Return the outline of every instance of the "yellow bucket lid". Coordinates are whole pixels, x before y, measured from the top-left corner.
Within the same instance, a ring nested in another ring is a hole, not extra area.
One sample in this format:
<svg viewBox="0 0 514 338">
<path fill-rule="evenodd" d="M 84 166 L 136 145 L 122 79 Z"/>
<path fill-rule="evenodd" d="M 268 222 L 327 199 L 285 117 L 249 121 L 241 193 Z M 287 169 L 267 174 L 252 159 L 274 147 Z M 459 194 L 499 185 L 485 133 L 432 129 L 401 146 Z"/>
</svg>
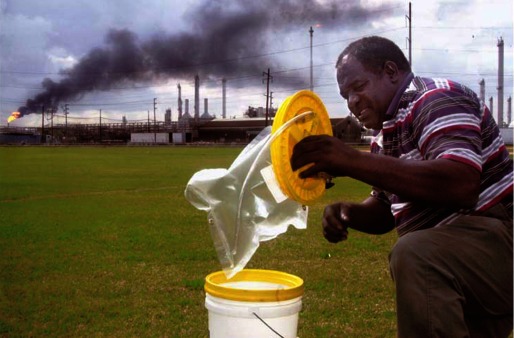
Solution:
<svg viewBox="0 0 514 338">
<path fill-rule="evenodd" d="M 205 292 L 212 296 L 230 300 L 252 302 L 272 302 L 289 300 L 299 297 L 303 295 L 303 280 L 299 277 L 283 272 L 271 270 L 249 269 L 243 269 L 230 279 L 227 279 L 225 273 L 222 271 L 211 273 L 206 277 L 204 288 Z M 266 287 L 259 287 L 260 284 L 268 284 L 275 284 L 278 286 Z M 248 286 L 253 283 L 256 284 L 250 288 Z"/>
<path fill-rule="evenodd" d="M 287 98 L 281 105 L 274 119 L 272 127 L 272 133 L 276 132 L 280 127 L 293 118 L 308 111 L 313 113 L 301 118 L 286 129 L 274 140 L 271 146 L 271 157 L 273 169 L 282 190 L 287 196 L 303 204 L 307 204 L 322 196 L 325 191 L 325 186 L 326 180 L 323 178 L 309 178 L 303 179 L 299 177 L 300 170 L 293 172 L 290 162 L 294 146 L 306 136 L 326 134 L 332 136 L 332 128 L 329 116 L 325 107 L 322 101 L 314 92 L 307 90 L 302 90 Z"/>
</svg>

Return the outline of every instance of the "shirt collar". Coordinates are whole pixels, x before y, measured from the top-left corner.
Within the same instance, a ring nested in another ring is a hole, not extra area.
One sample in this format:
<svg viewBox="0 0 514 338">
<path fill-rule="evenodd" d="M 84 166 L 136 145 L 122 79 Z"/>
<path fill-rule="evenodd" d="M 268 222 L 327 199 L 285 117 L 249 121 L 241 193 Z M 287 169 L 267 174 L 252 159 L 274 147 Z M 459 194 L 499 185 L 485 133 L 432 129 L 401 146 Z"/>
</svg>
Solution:
<svg viewBox="0 0 514 338">
<path fill-rule="evenodd" d="M 389 106 L 385 116 L 386 116 L 386 120 L 387 120 L 394 116 L 398 107 L 400 101 L 403 94 L 410 84 L 414 77 L 414 75 L 411 71 L 404 79 L 398 89 Z"/>
</svg>

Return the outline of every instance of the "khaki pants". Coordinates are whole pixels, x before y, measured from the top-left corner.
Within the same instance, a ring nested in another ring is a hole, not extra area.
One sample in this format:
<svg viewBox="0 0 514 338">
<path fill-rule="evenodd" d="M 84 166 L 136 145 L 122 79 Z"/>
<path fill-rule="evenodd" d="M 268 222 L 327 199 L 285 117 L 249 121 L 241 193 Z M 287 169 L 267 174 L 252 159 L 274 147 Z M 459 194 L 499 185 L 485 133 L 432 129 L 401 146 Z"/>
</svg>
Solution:
<svg viewBox="0 0 514 338">
<path fill-rule="evenodd" d="M 512 221 L 503 206 L 498 205 L 485 214 L 478 216 L 463 216 L 451 223 L 434 228 L 412 232 L 401 237 L 392 250 L 389 258 L 391 274 L 396 286 L 396 295 L 398 326 L 398 338 L 443 337 L 459 338 L 464 337 L 508 337 L 513 328 L 513 278 Z"/>
</svg>

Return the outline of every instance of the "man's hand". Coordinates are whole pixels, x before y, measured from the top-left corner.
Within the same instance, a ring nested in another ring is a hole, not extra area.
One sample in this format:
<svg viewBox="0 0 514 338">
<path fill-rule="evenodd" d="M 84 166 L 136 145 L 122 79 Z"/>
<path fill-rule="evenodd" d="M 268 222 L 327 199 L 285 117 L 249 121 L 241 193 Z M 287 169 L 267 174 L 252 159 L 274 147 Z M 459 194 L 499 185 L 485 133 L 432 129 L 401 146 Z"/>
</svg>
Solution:
<svg viewBox="0 0 514 338">
<path fill-rule="evenodd" d="M 300 178 L 315 177 L 320 173 L 325 173 L 333 177 L 342 176 L 346 176 L 345 168 L 345 164 L 348 163 L 352 156 L 356 156 L 359 152 L 345 144 L 340 139 L 326 135 L 318 135 L 314 136 L 309 136 L 303 139 L 295 145 L 291 159 L 291 165 L 294 172 L 308 164 L 312 163 L 313 165 L 304 170 L 300 174 Z"/>
<path fill-rule="evenodd" d="M 332 243 L 337 243 L 346 240 L 348 236 L 348 217 L 345 213 L 345 205 L 342 203 L 338 203 L 329 205 L 325 208 L 323 216 L 322 224 L 323 228 L 323 235 L 328 241 Z"/>
<path fill-rule="evenodd" d="M 373 197 L 369 197 L 361 203 L 352 203 L 342 202 L 329 205 L 325 208 L 322 221 L 323 233 L 324 237 L 331 243 L 336 243 L 348 239 L 348 227 L 361 232 L 378 235 L 386 233 L 394 229 L 394 218 L 391 213 L 389 205 Z"/>
</svg>

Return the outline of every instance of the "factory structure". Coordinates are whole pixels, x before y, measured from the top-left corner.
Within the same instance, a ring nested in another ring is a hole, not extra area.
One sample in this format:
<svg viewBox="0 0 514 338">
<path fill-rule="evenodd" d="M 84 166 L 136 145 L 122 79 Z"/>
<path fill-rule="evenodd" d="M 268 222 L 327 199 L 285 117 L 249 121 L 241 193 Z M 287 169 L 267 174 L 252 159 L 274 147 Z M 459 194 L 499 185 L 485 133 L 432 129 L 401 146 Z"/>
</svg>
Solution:
<svg viewBox="0 0 514 338">
<path fill-rule="evenodd" d="M 172 121 L 172 111 L 169 107 L 164 115 L 164 121 L 157 121 L 155 115 L 156 98 L 154 101 L 154 117 L 151 121 L 149 113 L 147 122 L 128 122 L 124 116 L 122 123 L 104 123 L 100 114 L 99 122 L 94 124 L 67 124 L 54 124 L 53 111 L 41 112 L 42 120 L 41 127 L 33 128 L 7 126 L 0 128 L 0 144 L 188 144 L 192 143 L 235 144 L 247 144 L 264 128 L 271 124 L 276 112 L 274 108 L 249 107 L 245 118 L 237 119 L 227 119 L 226 102 L 226 79 L 222 79 L 222 107 L 221 118 L 216 118 L 209 113 L 208 104 L 208 98 L 204 98 L 204 111 L 200 115 L 200 79 L 197 74 L 194 79 L 195 86 L 194 93 L 193 111 L 190 112 L 190 99 L 182 99 L 181 84 L 177 84 L 178 97 L 177 102 L 177 110 L 178 116 L 176 121 Z M 498 48 L 498 78 L 496 108 L 493 96 L 486 98 L 485 91 L 486 82 L 483 78 L 479 83 L 479 95 L 482 102 L 487 103 L 500 128 L 505 144 L 513 145 L 512 112 L 512 97 L 507 98 L 506 121 L 504 117 L 504 40 L 500 37 L 497 44 Z M 333 134 L 349 143 L 362 143 L 369 139 L 368 131 L 364 130 L 355 118 L 350 116 L 343 118 L 335 118 L 331 119 Z"/>
<path fill-rule="evenodd" d="M 219 119 L 207 118 L 204 114 L 197 120 L 192 116 L 187 117 L 187 110 L 184 114 L 185 118 L 173 122 L 165 121 L 142 123 L 113 123 L 91 124 L 75 124 L 47 126 L 43 128 L 25 127 L 0 127 L 0 144 L 22 145 L 35 144 L 60 144 L 64 145 L 85 144 L 120 145 L 127 144 L 131 145 L 174 144 L 247 144 L 266 127 L 266 120 L 262 118 Z M 356 143 L 365 142 L 365 135 L 358 121 L 352 117 L 331 119 L 334 134 L 347 142 Z"/>
<path fill-rule="evenodd" d="M 216 118 L 209 113 L 208 104 L 208 98 L 203 98 L 203 113 L 200 115 L 200 79 L 196 74 L 193 106 L 192 113 L 190 109 L 190 99 L 182 99 L 182 90 L 180 82 L 177 86 L 178 95 L 177 102 L 177 120 L 173 122 L 171 108 L 166 109 L 163 120 L 150 119 L 150 113 L 147 121 L 130 123 L 124 117 L 122 123 L 103 123 L 100 115 L 99 123 L 89 124 L 55 124 L 50 112 L 43 113 L 41 127 L 34 128 L 18 127 L 0 127 L 0 144 L 132 144 L 136 145 L 163 144 L 247 144 L 267 126 L 271 124 L 277 110 L 273 108 L 266 109 L 261 107 L 249 107 L 245 118 L 227 119 L 226 104 L 226 80 L 222 79 L 222 109 L 221 118 Z M 334 134 L 347 142 L 359 143 L 364 141 L 363 130 L 355 118 L 351 117 L 331 119 Z"/>
</svg>

